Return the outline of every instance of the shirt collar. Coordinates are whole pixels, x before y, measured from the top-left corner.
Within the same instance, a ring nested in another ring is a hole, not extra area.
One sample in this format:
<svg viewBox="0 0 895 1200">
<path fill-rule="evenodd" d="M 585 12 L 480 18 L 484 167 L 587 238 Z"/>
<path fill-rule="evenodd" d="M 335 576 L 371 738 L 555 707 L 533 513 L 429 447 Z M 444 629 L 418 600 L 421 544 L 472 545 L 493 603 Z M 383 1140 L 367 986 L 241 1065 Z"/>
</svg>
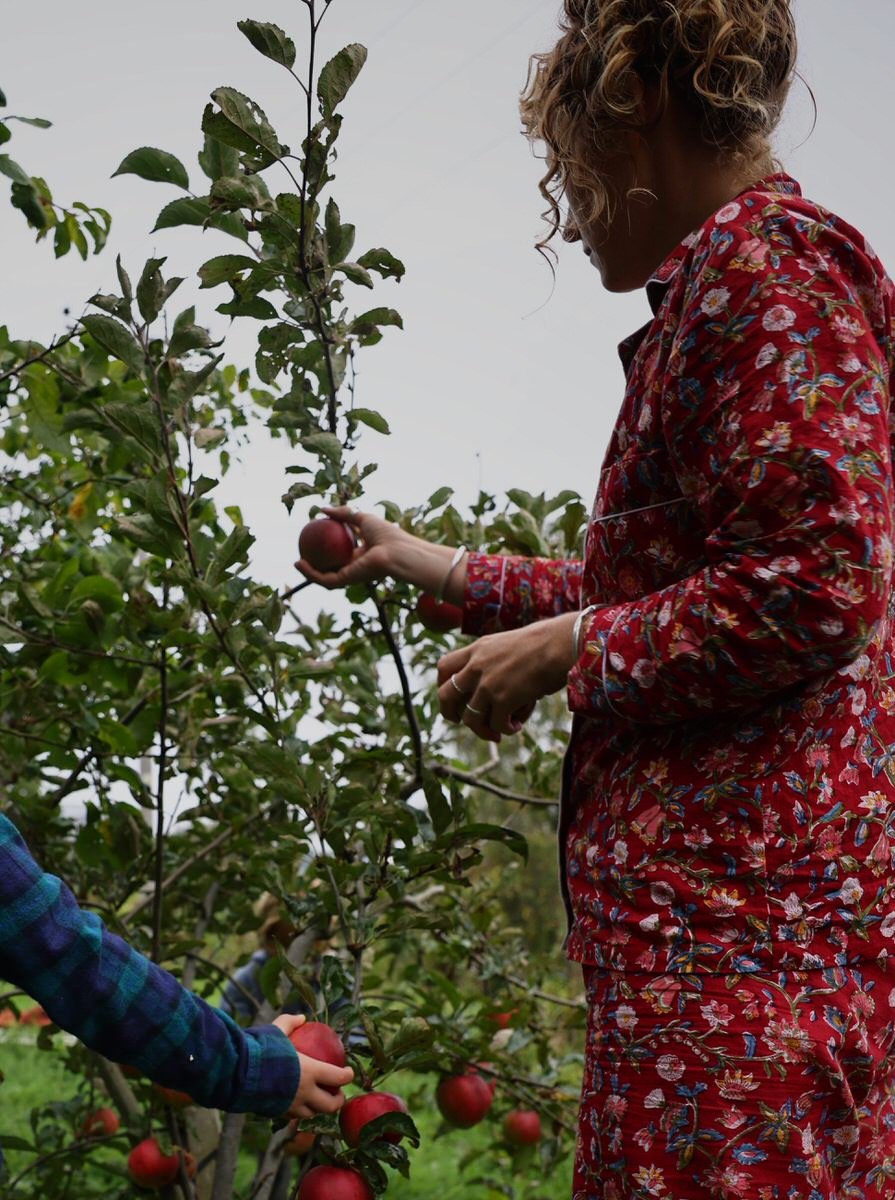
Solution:
<svg viewBox="0 0 895 1200">
<path fill-rule="evenodd" d="M 699 239 L 703 231 L 715 223 L 717 213 L 713 213 L 700 228 L 688 234 L 662 263 L 647 282 L 645 286 L 648 300 L 654 316 L 657 313 L 672 281 L 680 269 L 689 251 Z M 786 174 L 779 172 L 766 177 L 744 189 L 738 195 L 755 191 L 801 197 L 802 193 L 798 182 Z M 724 205 L 718 212 L 723 212 Z"/>
</svg>

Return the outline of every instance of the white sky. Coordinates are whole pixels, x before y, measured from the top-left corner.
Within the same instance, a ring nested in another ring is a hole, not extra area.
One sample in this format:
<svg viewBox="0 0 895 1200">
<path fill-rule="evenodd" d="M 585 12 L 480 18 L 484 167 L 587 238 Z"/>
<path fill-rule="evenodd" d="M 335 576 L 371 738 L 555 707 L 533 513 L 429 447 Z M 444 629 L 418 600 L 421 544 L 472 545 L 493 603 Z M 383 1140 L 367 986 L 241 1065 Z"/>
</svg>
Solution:
<svg viewBox="0 0 895 1200">
<path fill-rule="evenodd" d="M 558 5 L 547 0 L 335 0 L 322 34 L 326 57 L 350 40 L 370 47 L 370 61 L 346 104 L 341 169 L 334 189 L 345 219 L 359 226 L 358 251 L 382 244 L 404 259 L 409 273 L 401 287 L 384 286 L 374 301 L 398 307 L 407 325 L 362 356 L 358 404 L 383 410 L 394 430 L 391 439 L 367 438 L 368 455 L 382 463 L 370 494 L 415 504 L 444 482 L 455 487 L 463 503 L 474 498 L 480 482 L 490 491 L 578 489 L 589 503 L 622 391 L 615 344 L 646 318 L 644 296 L 608 296 L 579 249 L 564 249 L 556 291 L 532 244 L 539 227 L 538 166 L 520 135 L 516 104 L 529 53 L 550 44 Z M 56 264 L 49 247 L 31 245 L 20 215 L 0 201 L 0 234 L 6 271 L 0 281 L 0 317 L 15 335 L 49 339 L 95 290 L 115 290 L 114 256 L 119 251 L 134 276 L 150 253 L 168 254 L 168 272 L 184 274 L 230 243 L 192 228 L 149 235 L 156 214 L 176 189 L 111 174 L 127 151 L 146 143 L 174 152 L 186 163 L 197 192 L 203 181 L 195 161 L 202 108 L 212 87 L 233 85 L 259 101 L 289 144 L 300 141 L 300 99 L 284 72 L 260 57 L 234 27 L 241 16 L 274 21 L 303 43 L 305 10 L 299 0 L 161 0 L 146 5 L 110 0 L 6 5 L 0 76 L 12 112 L 50 117 L 53 130 L 18 129 L 8 149 L 29 171 L 45 174 L 59 200 L 81 199 L 109 207 L 115 219 L 109 250 L 83 264 L 72 255 Z M 894 264 L 892 120 L 895 7 L 890 0 L 799 0 L 803 72 L 818 98 L 818 125 L 810 140 L 811 109 L 804 86 L 797 86 L 778 144 L 779 155 L 809 193 L 863 229 L 887 263 Z M 239 503 L 258 538 L 253 573 L 271 583 L 290 582 L 300 510 L 289 521 L 280 503 L 288 457 L 261 435 L 229 479 L 226 500 Z M 230 358 L 248 363 L 254 351 L 254 322 L 242 322 L 228 342 Z M 213 309 L 225 293 L 199 293 L 198 316 L 221 323 Z M 183 287 L 181 308 L 194 299 Z"/>
</svg>

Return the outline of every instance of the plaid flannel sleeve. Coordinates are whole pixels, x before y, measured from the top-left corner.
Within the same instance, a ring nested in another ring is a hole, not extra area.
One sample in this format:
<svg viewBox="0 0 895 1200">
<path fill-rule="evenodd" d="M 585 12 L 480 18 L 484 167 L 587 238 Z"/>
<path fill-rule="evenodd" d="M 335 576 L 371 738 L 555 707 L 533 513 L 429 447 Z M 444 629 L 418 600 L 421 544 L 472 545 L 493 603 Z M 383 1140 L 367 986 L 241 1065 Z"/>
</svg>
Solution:
<svg viewBox="0 0 895 1200">
<path fill-rule="evenodd" d="M 39 868 L 14 825 L 0 813 L 0 976 L 34 997 L 55 1023 L 109 1059 L 135 1066 L 157 1082 L 186 1091 L 201 1105 L 237 1112 L 247 1111 L 270 1116 L 284 1115 L 297 1090 L 300 1073 L 298 1057 L 286 1036 L 274 1026 L 245 1029 L 186 989 L 173 977 L 109 931 L 95 914 L 83 911 L 63 881 Z"/>
</svg>

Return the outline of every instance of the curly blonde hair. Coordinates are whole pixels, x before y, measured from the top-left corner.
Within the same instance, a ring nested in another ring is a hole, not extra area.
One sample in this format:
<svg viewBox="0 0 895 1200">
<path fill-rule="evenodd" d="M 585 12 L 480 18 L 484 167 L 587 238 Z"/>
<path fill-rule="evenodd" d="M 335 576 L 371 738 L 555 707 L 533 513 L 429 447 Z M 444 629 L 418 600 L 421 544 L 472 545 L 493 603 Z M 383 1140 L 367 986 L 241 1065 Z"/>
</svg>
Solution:
<svg viewBox="0 0 895 1200">
<path fill-rule="evenodd" d="M 772 165 L 769 138 L 778 123 L 796 70 L 797 40 L 791 0 L 564 0 L 560 39 L 551 51 L 532 56 L 527 83 L 521 99 L 522 122 L 530 141 L 546 143 L 548 170 L 539 187 L 549 206 L 544 214 L 551 231 L 537 246 L 542 250 L 564 224 L 559 202 L 570 186 L 591 200 L 590 220 L 610 212 L 615 200 L 600 167 L 621 150 L 623 132 L 643 130 L 640 103 L 644 85 L 658 89 L 660 117 L 672 98 L 692 113 L 703 142 L 716 149 L 720 160 L 766 171 Z"/>
</svg>

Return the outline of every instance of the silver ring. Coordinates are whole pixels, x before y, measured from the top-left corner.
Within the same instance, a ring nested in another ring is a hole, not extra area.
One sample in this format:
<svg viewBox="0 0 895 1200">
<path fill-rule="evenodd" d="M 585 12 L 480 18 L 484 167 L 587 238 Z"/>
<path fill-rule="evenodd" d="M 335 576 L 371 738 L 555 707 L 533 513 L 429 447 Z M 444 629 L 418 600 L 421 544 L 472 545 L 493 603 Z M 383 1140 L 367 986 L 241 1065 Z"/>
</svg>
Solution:
<svg viewBox="0 0 895 1200">
<path fill-rule="evenodd" d="M 464 711 L 464 717 L 467 713 L 471 713 L 477 716 L 481 717 L 485 716 L 483 712 L 467 704 Z"/>
<path fill-rule="evenodd" d="M 453 687 L 458 694 L 462 697 L 466 697 L 468 694 L 463 691 L 456 682 L 456 676 L 452 675 L 450 678 L 450 682 Z"/>
</svg>

